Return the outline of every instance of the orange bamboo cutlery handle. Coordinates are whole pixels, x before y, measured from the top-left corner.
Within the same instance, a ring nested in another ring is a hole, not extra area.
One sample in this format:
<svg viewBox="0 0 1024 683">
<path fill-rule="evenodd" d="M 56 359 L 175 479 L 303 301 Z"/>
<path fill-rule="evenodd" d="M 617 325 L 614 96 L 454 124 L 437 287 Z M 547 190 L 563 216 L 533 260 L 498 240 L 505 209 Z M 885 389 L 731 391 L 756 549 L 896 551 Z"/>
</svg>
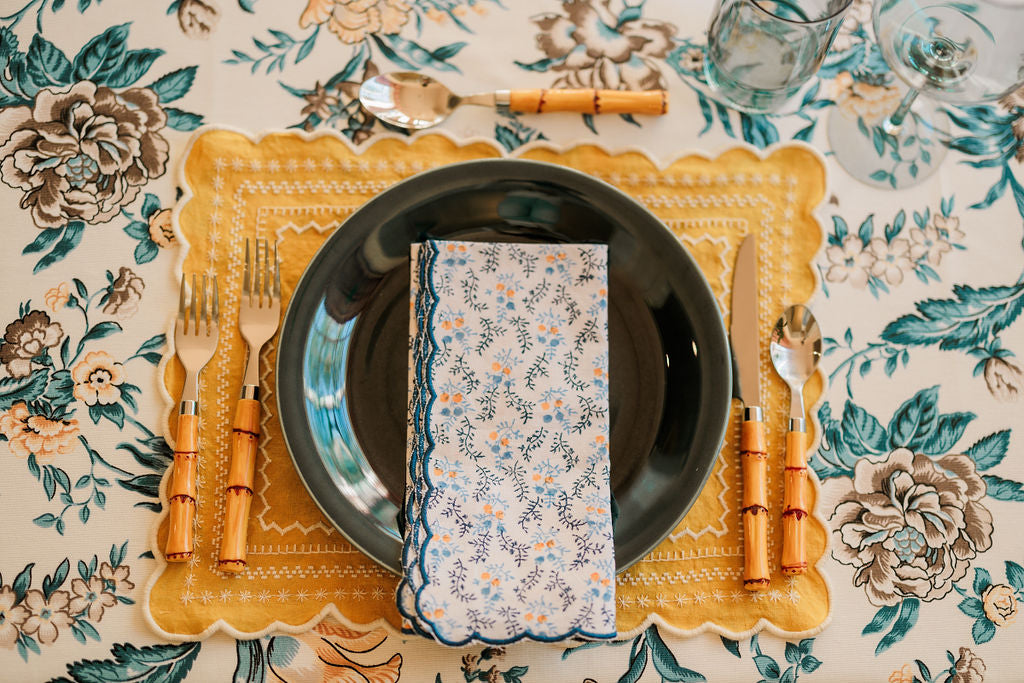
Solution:
<svg viewBox="0 0 1024 683">
<path fill-rule="evenodd" d="M 742 515 L 745 547 L 744 588 L 751 591 L 766 590 L 770 584 L 770 576 L 767 553 L 767 449 L 764 424 L 756 420 L 746 420 L 742 423 L 740 446 L 743 478 Z"/>
<path fill-rule="evenodd" d="M 221 570 L 236 573 L 242 572 L 247 565 L 246 554 L 247 529 L 253 490 L 256 453 L 259 436 L 260 402 L 255 399 L 242 398 L 238 401 L 232 430 L 231 445 L 231 457 L 227 488 L 225 492 L 225 522 L 218 563 Z"/>
<path fill-rule="evenodd" d="M 509 92 L 509 107 L 511 111 L 524 113 L 573 112 L 592 114 L 601 114 L 608 113 L 662 115 L 668 112 L 668 93 L 662 90 L 646 91 L 632 91 L 585 89 L 538 89 L 536 90 L 513 90 Z"/>
<path fill-rule="evenodd" d="M 806 454 L 806 433 L 802 431 L 788 431 L 787 436 L 784 483 L 784 503 L 782 519 L 783 529 L 782 572 L 788 575 L 795 575 L 805 573 L 807 566 L 805 543 L 805 527 L 808 510 L 806 498 L 807 467 Z"/>
<path fill-rule="evenodd" d="M 194 414 L 179 414 L 178 419 L 172 475 L 168 496 L 169 502 L 169 530 L 165 550 L 167 562 L 185 562 L 192 558 L 194 541 L 193 530 L 196 510 L 198 441 L 198 416 Z"/>
</svg>

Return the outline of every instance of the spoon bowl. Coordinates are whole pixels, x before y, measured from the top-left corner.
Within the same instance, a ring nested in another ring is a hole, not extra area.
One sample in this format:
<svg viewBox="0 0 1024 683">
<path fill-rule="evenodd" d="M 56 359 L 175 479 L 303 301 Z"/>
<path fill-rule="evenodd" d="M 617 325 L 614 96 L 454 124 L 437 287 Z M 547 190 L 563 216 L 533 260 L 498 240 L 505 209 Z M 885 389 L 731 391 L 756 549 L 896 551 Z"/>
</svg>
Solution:
<svg viewBox="0 0 1024 683">
<path fill-rule="evenodd" d="M 804 419 L 804 412 L 802 390 L 805 383 L 814 373 L 821 358 L 822 335 L 818 324 L 810 309 L 802 305 L 795 305 L 787 308 L 779 318 L 772 332 L 770 344 L 770 356 L 777 372 L 791 389 L 791 419 Z"/>
<path fill-rule="evenodd" d="M 441 83 L 428 76 L 412 72 L 395 72 L 378 75 L 362 83 L 359 92 L 359 101 L 365 109 L 383 122 L 408 130 L 417 130 L 431 127 L 441 123 L 462 100 Z"/>
</svg>

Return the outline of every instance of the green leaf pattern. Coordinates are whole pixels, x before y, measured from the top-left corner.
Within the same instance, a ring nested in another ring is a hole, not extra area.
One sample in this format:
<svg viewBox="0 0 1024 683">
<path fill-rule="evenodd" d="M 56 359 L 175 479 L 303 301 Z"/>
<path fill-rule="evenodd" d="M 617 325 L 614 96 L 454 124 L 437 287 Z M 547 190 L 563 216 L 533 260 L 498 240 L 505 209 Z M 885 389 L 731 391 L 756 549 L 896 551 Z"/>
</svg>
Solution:
<svg viewBox="0 0 1024 683">
<path fill-rule="evenodd" d="M 944 195 L 891 212 L 849 203 L 823 209 L 826 245 L 815 265 L 827 300 L 861 286 L 878 302 L 900 299 L 904 307 L 865 341 L 860 327 L 831 330 L 823 349 L 834 393 L 818 408 L 822 445 L 812 454 L 811 467 L 825 484 L 854 477 L 859 461 L 885 459 L 898 447 L 938 460 L 961 452 L 973 462 L 996 520 L 1024 500 L 1014 423 L 990 424 L 987 406 L 953 406 L 945 377 L 891 391 L 892 403 L 868 401 L 871 382 L 909 377 L 924 349 L 970 359 L 974 374 L 963 379 L 984 384 L 995 401 L 1024 392 L 1024 376 L 1015 355 L 1024 300 L 1024 279 L 974 274 L 970 282 L 950 279 L 971 230 L 1020 229 L 1020 225 L 975 227 L 985 211 L 1006 206 L 1024 219 L 1024 186 L 1019 178 L 1021 102 L 946 108 L 954 131 L 947 142 L 962 165 L 991 174 L 987 190 Z M 175 241 L 168 211 L 178 198 L 150 182 L 105 225 L 73 215 L 56 227 L 41 226 L 17 245 L 36 281 L 67 285 L 50 301 L 8 303 L 8 324 L 43 310 L 62 327 L 59 341 L 31 359 L 29 372 L 0 376 L 0 412 L 24 405 L 30 414 L 79 429 L 59 456 L 29 452 L 13 472 L 31 483 L 27 518 L 49 539 L 110 527 L 129 506 L 160 513 L 159 487 L 173 454 L 164 439 L 135 418 L 153 395 L 139 379 L 159 363 L 167 341 L 155 328 L 140 332 L 105 310 L 117 277 L 100 270 L 69 277 L 76 250 L 114 237 L 129 247 L 118 255 L 134 267 L 168 268 Z M 468 66 L 488 52 L 478 35 L 488 22 L 506 22 L 512 5 L 494 0 L 414 0 L 397 32 L 368 33 L 354 43 L 342 40 L 324 23 L 266 24 L 261 13 L 271 3 L 221 3 L 219 58 L 241 77 L 265 80 L 294 112 L 278 124 L 308 130 L 331 127 L 359 145 L 385 129 L 360 109 L 353 88 L 372 73 L 402 69 L 447 76 L 473 75 Z M 144 41 L 152 30 L 175 30 L 182 0 L 164 3 L 146 32 L 127 20 L 69 39 L 55 25 L 100 13 L 101 0 L 21 0 L 0 15 L 0 110 L 34 107 L 42 92 L 65 92 L 85 79 L 119 93 L 144 87 L 156 95 L 168 135 L 186 137 L 208 120 L 195 110 L 211 81 L 186 51 L 172 55 Z M 608 41 L 623 38 L 632 55 L 605 68 L 651 70 L 651 84 L 681 86 L 683 95 L 672 107 L 691 107 L 700 121 L 695 137 L 719 134 L 763 149 L 781 140 L 823 143 L 826 117 L 837 112 L 836 89 L 825 81 L 847 73 L 853 83 L 890 88 L 892 79 L 863 22 L 849 22 L 796 109 L 788 115 L 751 115 L 730 110 L 710 96 L 703 73 L 704 39 L 698 26 L 673 26 L 651 3 L 610 0 L 596 32 Z M 947 681 L 982 661 L 969 647 L 953 647 L 937 662 L 930 651 L 913 660 L 907 635 L 941 615 L 941 601 L 953 616 L 945 633 L 972 647 L 1013 647 L 1012 612 L 1024 597 L 1024 568 L 1016 561 L 980 551 L 951 594 L 937 602 L 907 597 L 893 605 L 874 605 L 858 636 L 880 661 L 907 662 L 915 681 Z M 533 17 L 511 56 L 527 87 L 567 86 L 569 74 L 582 75 L 585 53 L 603 50 L 579 17 L 592 2 L 554 3 Z M 720 676 L 652 625 L 627 643 L 575 644 L 561 654 L 585 676 L 588 652 L 619 657 L 618 680 L 697 681 Z M 92 651 L 67 663 L 64 681 L 184 680 L 206 645 L 106 643 L 107 655 Z M 805 676 L 839 680 L 852 671 L 841 657 L 811 654 L 815 641 L 721 637 L 724 655 L 751 680 L 795 682 Z M 100 572 L 126 564 L 126 544 L 119 544 L 108 555 L 2 566 L 17 607 L 34 591 L 49 599 L 97 577 L 120 606 L 133 600 Z M 490 648 L 464 670 L 436 674 L 436 680 L 544 680 L 541 667 Z M 96 351 L 106 352 L 127 370 L 115 401 L 87 404 L 75 368 Z M 235 681 L 275 680 L 275 657 L 286 650 L 283 636 L 272 649 L 266 640 L 237 642 Z M 503 112 L 487 132 L 509 152 L 551 136 L 546 119 Z M 932 153 L 918 144 L 898 149 L 883 131 L 864 125 L 865 142 L 881 156 L 876 179 L 883 182 Z M 103 642 L 105 621 L 90 618 L 87 607 L 73 615 L 62 644 Z M 44 638 L 20 631 L 13 650 L 23 661 L 48 653 Z M 568 51 L 561 55 L 538 47 L 555 15 Z M 610 127 L 603 116 L 578 119 L 584 139 Z M 872 267 L 881 256 L 906 256 L 899 274 Z M 647 54 L 665 25 L 673 32 L 663 54 Z M 255 28 L 251 39 L 227 30 L 239 18 Z M 629 117 L 614 124 L 649 127 L 649 120 Z M 3 187 L 14 198 L 22 190 Z"/>
</svg>

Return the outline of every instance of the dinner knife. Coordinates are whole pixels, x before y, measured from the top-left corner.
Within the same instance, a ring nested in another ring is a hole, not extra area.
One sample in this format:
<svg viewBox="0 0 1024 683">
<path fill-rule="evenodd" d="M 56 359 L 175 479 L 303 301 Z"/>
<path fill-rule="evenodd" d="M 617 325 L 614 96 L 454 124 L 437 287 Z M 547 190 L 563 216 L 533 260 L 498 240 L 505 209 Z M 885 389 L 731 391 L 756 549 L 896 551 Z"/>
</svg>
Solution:
<svg viewBox="0 0 1024 683">
<path fill-rule="evenodd" d="M 760 400 L 758 326 L 757 267 L 756 238 L 749 234 L 740 245 L 734 271 L 731 309 L 730 338 L 738 377 L 734 385 L 734 394 L 744 403 L 741 429 L 740 448 L 743 477 L 742 507 L 741 512 L 744 532 L 744 588 L 751 591 L 765 590 L 770 584 L 767 553 L 767 448 Z"/>
</svg>

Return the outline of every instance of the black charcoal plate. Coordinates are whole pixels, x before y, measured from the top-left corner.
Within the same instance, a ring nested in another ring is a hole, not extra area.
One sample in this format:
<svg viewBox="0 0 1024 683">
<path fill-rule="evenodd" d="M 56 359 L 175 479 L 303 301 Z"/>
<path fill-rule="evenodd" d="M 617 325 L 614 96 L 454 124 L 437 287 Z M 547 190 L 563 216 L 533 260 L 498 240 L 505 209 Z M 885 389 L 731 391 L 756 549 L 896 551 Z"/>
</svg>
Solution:
<svg viewBox="0 0 1024 683">
<path fill-rule="evenodd" d="M 323 512 L 353 544 L 389 570 L 400 573 L 401 538 L 396 519 L 405 486 L 409 245 L 427 239 L 601 243 L 609 245 L 610 447 L 612 492 L 619 512 L 614 528 L 616 560 L 620 572 L 646 555 L 677 526 L 700 493 L 714 465 L 729 418 L 732 374 L 724 325 L 708 283 L 687 251 L 655 216 L 614 187 L 572 169 L 539 162 L 501 159 L 458 163 L 422 173 L 396 185 L 361 207 L 326 240 L 306 269 L 291 298 L 280 333 L 276 377 L 279 416 L 288 447 L 302 480 Z"/>
</svg>

